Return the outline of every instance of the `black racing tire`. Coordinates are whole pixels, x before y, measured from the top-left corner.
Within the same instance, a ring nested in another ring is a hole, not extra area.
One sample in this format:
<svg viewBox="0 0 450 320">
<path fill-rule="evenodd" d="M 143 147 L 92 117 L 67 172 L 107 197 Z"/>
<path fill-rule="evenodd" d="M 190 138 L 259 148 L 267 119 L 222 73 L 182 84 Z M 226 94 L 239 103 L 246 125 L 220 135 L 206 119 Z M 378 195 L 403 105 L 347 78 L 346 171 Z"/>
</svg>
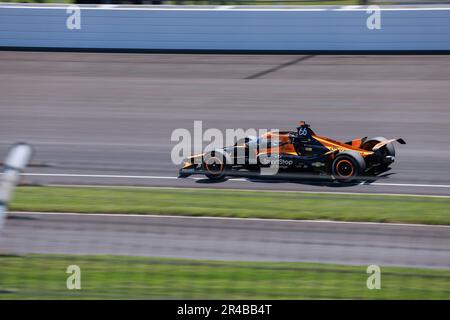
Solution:
<svg viewBox="0 0 450 320">
<path fill-rule="evenodd" d="M 331 165 L 331 169 L 333 177 L 337 180 L 341 182 L 349 182 L 353 181 L 364 172 L 366 165 L 364 159 L 358 152 L 352 151 L 344 151 L 339 153 L 334 159 Z"/>
<path fill-rule="evenodd" d="M 211 180 L 221 180 L 225 178 L 226 164 L 226 160 L 224 156 L 218 152 L 212 151 L 203 156 L 203 160 L 202 167 L 205 172 L 205 176 Z"/>
</svg>

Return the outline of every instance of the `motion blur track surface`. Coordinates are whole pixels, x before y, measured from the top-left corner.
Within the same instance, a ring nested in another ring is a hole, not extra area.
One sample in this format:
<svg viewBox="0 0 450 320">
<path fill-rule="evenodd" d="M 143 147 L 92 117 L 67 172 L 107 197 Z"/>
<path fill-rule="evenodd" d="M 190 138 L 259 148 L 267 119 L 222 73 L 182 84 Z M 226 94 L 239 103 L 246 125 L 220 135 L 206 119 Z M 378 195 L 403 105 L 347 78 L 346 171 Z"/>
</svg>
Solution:
<svg viewBox="0 0 450 320">
<path fill-rule="evenodd" d="M 0 157 L 4 157 L 8 146 L 15 141 L 27 141 L 36 147 L 36 156 L 28 173 L 58 174 L 58 176 L 25 176 L 25 183 L 134 185 L 292 190 L 450 195 L 450 149 L 447 144 L 450 134 L 450 56 L 410 56 L 393 55 L 367 56 L 229 55 L 129 54 L 20 52 L 0 52 Z M 267 128 L 292 129 L 299 120 L 307 120 L 318 134 L 344 140 L 364 136 L 404 137 L 408 144 L 397 148 L 397 162 L 388 175 L 372 184 L 341 187 L 304 182 L 290 183 L 254 182 L 240 179 L 206 185 L 203 180 L 175 179 L 179 167 L 171 163 L 170 152 L 175 143 L 170 142 L 172 130 L 179 128 L 193 129 L 193 120 L 203 120 L 203 128 Z M 140 179 L 132 176 L 148 176 Z"/>
</svg>

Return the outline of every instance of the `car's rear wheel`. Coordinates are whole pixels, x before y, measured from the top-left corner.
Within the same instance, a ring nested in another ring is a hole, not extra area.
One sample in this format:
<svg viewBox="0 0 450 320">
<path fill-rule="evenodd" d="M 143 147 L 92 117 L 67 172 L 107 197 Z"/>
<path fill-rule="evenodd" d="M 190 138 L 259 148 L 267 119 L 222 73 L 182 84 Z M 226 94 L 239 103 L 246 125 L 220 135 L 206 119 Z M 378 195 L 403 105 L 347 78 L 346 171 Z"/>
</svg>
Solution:
<svg viewBox="0 0 450 320">
<path fill-rule="evenodd" d="M 345 151 L 338 154 L 334 159 L 332 163 L 332 174 L 335 179 L 339 181 L 345 182 L 349 182 L 354 180 L 363 172 L 365 168 L 365 164 L 364 160 L 360 154 L 356 152 L 345 152 Z"/>
<path fill-rule="evenodd" d="M 222 154 L 212 151 L 204 156 L 203 160 L 202 167 L 205 172 L 206 177 L 212 180 L 220 180 L 225 177 L 226 163 L 225 158 Z"/>
</svg>

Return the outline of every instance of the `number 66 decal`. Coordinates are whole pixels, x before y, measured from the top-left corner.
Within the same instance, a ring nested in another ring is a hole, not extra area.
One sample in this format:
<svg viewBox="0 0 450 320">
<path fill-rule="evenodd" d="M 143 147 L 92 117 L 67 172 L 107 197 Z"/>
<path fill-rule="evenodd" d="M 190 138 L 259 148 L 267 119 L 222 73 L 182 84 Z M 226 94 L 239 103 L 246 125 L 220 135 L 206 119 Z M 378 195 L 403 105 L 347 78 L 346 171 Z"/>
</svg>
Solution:
<svg viewBox="0 0 450 320">
<path fill-rule="evenodd" d="M 306 136 L 307 134 L 307 128 L 299 128 L 298 130 L 298 134 L 301 136 Z"/>
</svg>

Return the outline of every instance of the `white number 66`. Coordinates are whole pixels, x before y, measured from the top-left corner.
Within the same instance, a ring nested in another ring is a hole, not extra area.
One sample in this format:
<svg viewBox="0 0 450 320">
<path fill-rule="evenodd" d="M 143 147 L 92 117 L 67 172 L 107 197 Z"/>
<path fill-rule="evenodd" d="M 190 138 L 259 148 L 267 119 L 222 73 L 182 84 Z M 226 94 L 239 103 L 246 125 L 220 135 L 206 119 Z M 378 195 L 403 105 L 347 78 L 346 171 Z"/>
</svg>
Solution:
<svg viewBox="0 0 450 320">
<path fill-rule="evenodd" d="M 305 128 L 299 128 L 298 133 L 300 136 L 304 136 L 307 135 L 307 129 Z"/>
</svg>

